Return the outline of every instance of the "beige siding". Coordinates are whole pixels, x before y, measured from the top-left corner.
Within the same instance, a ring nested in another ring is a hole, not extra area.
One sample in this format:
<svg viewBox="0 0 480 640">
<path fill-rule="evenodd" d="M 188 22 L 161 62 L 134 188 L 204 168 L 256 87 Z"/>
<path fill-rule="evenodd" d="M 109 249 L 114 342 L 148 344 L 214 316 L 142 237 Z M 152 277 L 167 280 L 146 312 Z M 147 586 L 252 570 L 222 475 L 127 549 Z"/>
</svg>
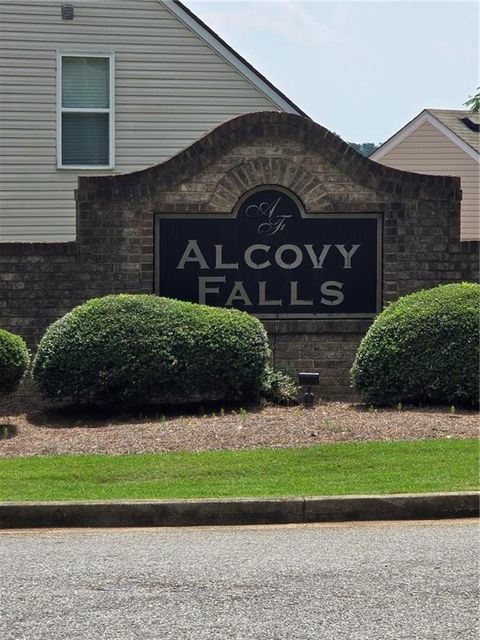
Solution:
<svg viewBox="0 0 480 640">
<path fill-rule="evenodd" d="M 74 192 L 78 175 L 87 175 L 87 171 L 56 169 L 56 50 L 68 51 L 115 52 L 116 145 L 116 167 L 110 173 L 137 170 L 165 160 L 218 124 L 241 113 L 278 108 L 273 102 L 156 0 L 75 0 L 75 21 L 62 21 L 60 14 L 61 0 L 0 0 L 0 240 L 49 241 L 67 241 L 75 238 Z"/>
<path fill-rule="evenodd" d="M 383 164 L 399 169 L 428 174 L 449 175 L 459 176 L 461 180 L 463 196 L 461 208 L 461 234 L 462 240 L 476 240 L 480 239 L 479 163 L 468 155 L 428 122 L 423 124 L 378 161 Z"/>
</svg>

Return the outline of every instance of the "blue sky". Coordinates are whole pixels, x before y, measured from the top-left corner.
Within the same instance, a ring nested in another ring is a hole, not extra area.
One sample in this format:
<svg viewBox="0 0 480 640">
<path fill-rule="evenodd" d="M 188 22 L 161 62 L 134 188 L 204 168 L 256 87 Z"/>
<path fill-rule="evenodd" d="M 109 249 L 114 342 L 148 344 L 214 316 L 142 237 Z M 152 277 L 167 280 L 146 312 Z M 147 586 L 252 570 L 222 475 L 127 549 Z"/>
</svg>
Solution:
<svg viewBox="0 0 480 640">
<path fill-rule="evenodd" d="M 412 1 L 390 2 L 386 0 L 370 1 L 301 1 L 255 0 L 229 1 L 183 0 L 185 4 L 316 121 L 339 134 L 344 140 L 356 142 L 380 142 L 385 140 L 424 108 L 465 108 L 461 105 L 474 91 L 478 83 L 479 33 L 479 15 L 477 2 Z"/>
</svg>

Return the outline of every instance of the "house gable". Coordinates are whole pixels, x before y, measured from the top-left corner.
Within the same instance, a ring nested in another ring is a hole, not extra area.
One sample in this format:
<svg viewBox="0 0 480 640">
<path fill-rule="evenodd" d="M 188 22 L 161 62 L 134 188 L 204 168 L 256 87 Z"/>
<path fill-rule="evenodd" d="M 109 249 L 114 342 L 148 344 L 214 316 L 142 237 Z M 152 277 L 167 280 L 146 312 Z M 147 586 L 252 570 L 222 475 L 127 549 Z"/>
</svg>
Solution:
<svg viewBox="0 0 480 640">
<path fill-rule="evenodd" d="M 189 28 L 200 37 L 255 86 L 283 111 L 307 117 L 305 113 L 237 52 L 231 47 L 215 32 L 182 3 L 177 0 L 156 0 L 167 8 Z"/>
<path fill-rule="evenodd" d="M 468 144 L 454 132 L 439 120 L 426 109 L 408 123 L 371 154 L 370 158 L 375 161 L 379 161 L 394 149 L 420 127 L 424 124 L 428 123 L 435 128 L 463 151 L 471 158 L 480 162 L 480 154 L 472 146 Z"/>
<path fill-rule="evenodd" d="M 0 242 L 29 241 L 47 242 L 76 240 L 76 230 L 74 193 L 79 175 L 109 175 L 140 170 L 167 159 L 221 123 L 243 113 L 280 109 L 280 94 L 273 99 L 205 40 L 190 28 L 159 0 L 78 0 L 75 4 L 75 18 L 65 22 L 61 16 L 62 0 L 4 0 L 0 5 L 0 33 L 4 63 L 0 70 L 2 97 L 0 108 Z M 57 77 L 58 53 L 79 52 L 115 55 L 115 166 L 112 170 L 88 169 L 57 169 Z"/>
<path fill-rule="evenodd" d="M 433 175 L 455 175 L 461 178 L 462 195 L 461 212 L 461 240 L 478 240 L 480 236 L 480 206 L 478 186 L 479 174 L 479 154 L 443 124 L 426 111 L 421 114 L 384 144 L 381 148 L 373 153 L 370 158 L 384 165 L 403 170 Z"/>
</svg>

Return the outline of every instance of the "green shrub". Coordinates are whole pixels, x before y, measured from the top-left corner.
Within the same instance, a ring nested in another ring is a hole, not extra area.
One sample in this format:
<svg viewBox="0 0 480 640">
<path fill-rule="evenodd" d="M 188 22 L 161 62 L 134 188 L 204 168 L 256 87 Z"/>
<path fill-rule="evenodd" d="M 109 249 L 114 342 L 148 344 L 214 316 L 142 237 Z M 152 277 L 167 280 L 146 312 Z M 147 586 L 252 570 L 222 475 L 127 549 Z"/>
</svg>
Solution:
<svg viewBox="0 0 480 640">
<path fill-rule="evenodd" d="M 361 343 L 351 372 L 354 385 L 366 403 L 377 405 L 390 405 L 400 403 L 452 404 L 473 405 L 478 404 L 479 323 L 480 285 L 471 283 L 445 285 L 407 295 L 386 308 L 376 319 Z"/>
<path fill-rule="evenodd" d="M 19 336 L 0 329 L 0 396 L 14 391 L 24 376 L 29 366 L 30 358 L 27 347 L 23 339 Z"/>
<path fill-rule="evenodd" d="M 33 376 L 44 396 L 50 399 L 60 399 L 82 403 L 111 404 L 115 403 L 144 404 L 151 401 L 174 402 L 209 399 L 250 400 L 258 395 L 269 352 L 266 333 L 258 320 L 244 312 L 211 307 L 154 296 L 120 294 L 91 300 L 75 309 L 50 326 L 42 339 L 34 362 Z"/>
<path fill-rule="evenodd" d="M 273 369 L 270 365 L 268 365 L 263 376 L 261 394 L 262 398 L 267 402 L 272 404 L 288 406 L 298 404 L 299 385 L 295 381 L 290 375 L 281 371 Z"/>
</svg>

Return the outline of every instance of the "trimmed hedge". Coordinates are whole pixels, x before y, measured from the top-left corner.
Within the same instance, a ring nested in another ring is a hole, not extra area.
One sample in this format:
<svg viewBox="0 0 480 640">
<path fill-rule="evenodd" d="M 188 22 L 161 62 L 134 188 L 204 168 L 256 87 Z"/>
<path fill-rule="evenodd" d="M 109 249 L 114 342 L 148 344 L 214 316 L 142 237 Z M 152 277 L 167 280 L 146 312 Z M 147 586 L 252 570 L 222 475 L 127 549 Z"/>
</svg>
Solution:
<svg viewBox="0 0 480 640">
<path fill-rule="evenodd" d="M 33 367 L 34 378 L 45 398 L 83 403 L 107 404 L 122 403 L 138 405 L 152 401 L 177 402 L 215 398 L 230 400 L 247 400 L 255 398 L 260 390 L 262 377 L 269 355 L 267 336 L 260 321 L 244 312 L 211 307 L 149 295 L 120 294 L 93 299 L 74 309 L 49 327 L 40 343 Z"/>
<path fill-rule="evenodd" d="M 351 372 L 354 385 L 365 402 L 375 405 L 390 405 L 402 402 L 417 404 L 455 404 L 473 406 L 478 405 L 479 371 L 479 328 L 480 286 L 473 283 L 444 285 L 407 295 L 389 306 L 378 316 L 360 344 Z"/>
<path fill-rule="evenodd" d="M 0 329 L 0 395 L 8 394 L 14 391 L 24 376 L 30 364 L 30 358 L 28 349 L 23 339 L 19 336 L 11 333 L 5 330 Z"/>
</svg>

